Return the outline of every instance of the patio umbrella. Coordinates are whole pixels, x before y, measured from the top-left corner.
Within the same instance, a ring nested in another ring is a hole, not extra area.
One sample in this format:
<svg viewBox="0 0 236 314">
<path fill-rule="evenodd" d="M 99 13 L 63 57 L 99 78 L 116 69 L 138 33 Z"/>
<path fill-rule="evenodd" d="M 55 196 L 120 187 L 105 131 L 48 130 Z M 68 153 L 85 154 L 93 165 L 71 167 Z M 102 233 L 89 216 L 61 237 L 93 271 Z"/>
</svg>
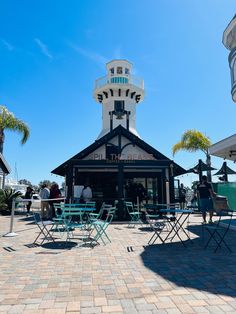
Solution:
<svg viewBox="0 0 236 314">
<path fill-rule="evenodd" d="M 216 170 L 216 169 L 210 166 L 209 166 L 200 159 L 199 160 L 198 164 L 188 170 L 187 169 L 187 173 L 191 173 L 192 172 L 196 174 L 199 174 L 199 181 L 201 181 L 202 175 L 202 173 L 203 171 Z"/>
<path fill-rule="evenodd" d="M 228 167 L 226 162 L 223 162 L 222 166 L 219 171 L 218 171 L 213 175 L 223 175 L 224 177 L 224 181 L 227 182 L 228 182 L 228 175 L 236 174 L 236 172 L 230 168 Z"/>
<path fill-rule="evenodd" d="M 200 170 L 201 171 L 216 170 L 216 169 L 212 167 L 207 165 L 207 164 L 200 160 L 199 159 L 199 163 L 193 167 L 188 170 L 187 169 L 187 173 L 191 173 L 192 172 L 198 174 Z M 201 162 L 201 166 L 200 164 Z"/>
</svg>

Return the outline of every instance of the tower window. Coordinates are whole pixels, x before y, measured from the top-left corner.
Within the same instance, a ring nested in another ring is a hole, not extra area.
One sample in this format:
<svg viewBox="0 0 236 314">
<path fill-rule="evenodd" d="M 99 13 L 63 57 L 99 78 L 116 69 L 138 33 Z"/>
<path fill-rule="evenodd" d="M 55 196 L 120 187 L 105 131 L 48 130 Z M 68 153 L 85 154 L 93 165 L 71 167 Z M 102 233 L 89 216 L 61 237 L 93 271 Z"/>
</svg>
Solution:
<svg viewBox="0 0 236 314">
<path fill-rule="evenodd" d="M 125 74 L 128 75 L 129 75 L 129 69 L 127 68 L 125 68 Z"/>
<path fill-rule="evenodd" d="M 114 68 L 111 68 L 110 71 L 110 72 L 113 76 L 114 72 Z"/>
<path fill-rule="evenodd" d="M 123 73 L 122 68 L 123 67 L 117 67 L 117 74 L 122 74 Z"/>
<path fill-rule="evenodd" d="M 114 145 L 111 145 L 107 144 L 106 147 L 106 159 L 111 160 L 116 160 L 118 157 L 118 147 Z"/>
<path fill-rule="evenodd" d="M 114 103 L 114 108 L 115 112 L 123 112 L 124 110 L 124 103 L 126 103 L 122 100 L 123 101 L 119 101 L 115 100 Z"/>
</svg>

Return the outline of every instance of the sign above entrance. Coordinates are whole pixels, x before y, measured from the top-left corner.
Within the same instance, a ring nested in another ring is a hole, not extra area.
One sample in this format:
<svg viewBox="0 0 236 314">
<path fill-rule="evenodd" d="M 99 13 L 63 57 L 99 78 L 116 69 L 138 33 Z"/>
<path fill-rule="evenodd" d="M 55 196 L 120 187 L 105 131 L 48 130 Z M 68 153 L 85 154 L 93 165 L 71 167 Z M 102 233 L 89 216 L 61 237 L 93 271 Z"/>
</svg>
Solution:
<svg viewBox="0 0 236 314">
<path fill-rule="evenodd" d="M 89 155 L 89 160 L 105 160 L 114 161 L 123 160 L 121 161 L 129 160 L 127 161 L 134 160 L 155 160 L 154 156 L 152 154 L 144 153 L 136 154 L 138 153 L 131 153 L 125 154 L 127 153 L 117 154 L 110 154 L 109 157 L 110 157 L 108 160 L 104 154 L 100 153 L 93 153 Z"/>
</svg>

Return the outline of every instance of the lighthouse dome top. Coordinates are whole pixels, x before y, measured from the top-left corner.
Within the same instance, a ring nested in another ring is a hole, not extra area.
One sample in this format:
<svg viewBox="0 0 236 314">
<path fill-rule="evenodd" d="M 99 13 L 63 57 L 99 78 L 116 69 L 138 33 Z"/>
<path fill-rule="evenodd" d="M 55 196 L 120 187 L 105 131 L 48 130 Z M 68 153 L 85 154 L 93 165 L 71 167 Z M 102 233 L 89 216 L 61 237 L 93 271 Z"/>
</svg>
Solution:
<svg viewBox="0 0 236 314">
<path fill-rule="evenodd" d="M 126 60 L 122 60 L 120 59 L 118 60 L 113 60 L 109 62 L 106 64 L 107 72 L 108 76 L 110 77 L 115 76 L 126 76 L 128 77 L 131 73 L 132 68 L 132 64 Z"/>
</svg>

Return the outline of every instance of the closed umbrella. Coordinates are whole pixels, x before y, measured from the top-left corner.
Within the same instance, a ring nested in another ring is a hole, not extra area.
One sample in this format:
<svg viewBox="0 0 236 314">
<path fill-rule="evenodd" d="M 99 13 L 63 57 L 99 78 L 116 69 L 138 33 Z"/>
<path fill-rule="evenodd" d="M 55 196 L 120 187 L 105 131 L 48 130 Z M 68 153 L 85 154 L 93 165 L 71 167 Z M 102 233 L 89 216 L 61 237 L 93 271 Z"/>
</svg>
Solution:
<svg viewBox="0 0 236 314">
<path fill-rule="evenodd" d="M 222 167 L 213 175 L 223 175 L 224 177 L 224 181 L 227 182 L 228 182 L 228 175 L 236 174 L 236 172 L 230 168 L 228 167 L 226 162 L 223 162 Z"/>
<path fill-rule="evenodd" d="M 216 170 L 216 169 L 210 166 L 209 166 L 200 159 L 199 160 L 198 164 L 188 170 L 187 169 L 187 173 L 193 173 L 191 172 L 198 174 L 199 174 L 199 181 L 201 181 L 202 175 L 202 173 L 203 171 Z"/>
</svg>

